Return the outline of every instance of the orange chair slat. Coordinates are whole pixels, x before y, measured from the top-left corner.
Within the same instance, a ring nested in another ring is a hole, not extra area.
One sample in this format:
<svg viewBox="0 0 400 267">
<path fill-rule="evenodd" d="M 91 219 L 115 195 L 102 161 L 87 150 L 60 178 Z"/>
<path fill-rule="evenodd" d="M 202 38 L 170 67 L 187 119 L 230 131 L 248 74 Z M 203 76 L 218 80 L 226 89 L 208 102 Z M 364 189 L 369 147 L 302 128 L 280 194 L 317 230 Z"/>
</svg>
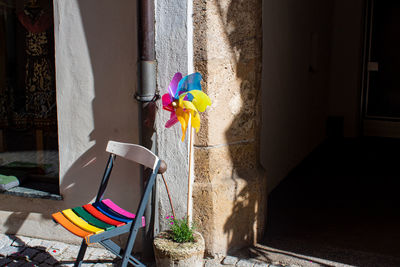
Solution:
<svg viewBox="0 0 400 267">
<path fill-rule="evenodd" d="M 93 234 L 82 229 L 74 224 L 64 216 L 61 212 L 57 212 L 57 213 L 52 214 L 53 219 L 63 226 L 66 229 L 72 233 L 83 238 L 84 238 Z"/>
</svg>

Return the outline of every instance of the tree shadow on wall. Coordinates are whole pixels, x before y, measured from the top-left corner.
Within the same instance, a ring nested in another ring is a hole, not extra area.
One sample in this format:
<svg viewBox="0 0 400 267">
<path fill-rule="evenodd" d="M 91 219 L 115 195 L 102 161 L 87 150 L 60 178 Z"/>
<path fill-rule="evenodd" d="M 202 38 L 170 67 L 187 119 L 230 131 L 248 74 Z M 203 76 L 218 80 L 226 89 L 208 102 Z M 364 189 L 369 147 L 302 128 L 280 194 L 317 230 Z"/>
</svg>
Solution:
<svg viewBox="0 0 400 267">
<path fill-rule="evenodd" d="M 235 186 L 234 191 L 234 205 L 230 215 L 224 226 L 224 230 L 228 237 L 228 246 L 230 250 L 234 251 L 242 247 L 252 245 L 262 233 L 265 213 L 264 208 L 266 201 L 265 193 L 266 189 L 263 180 L 263 171 L 259 161 L 259 145 L 260 111 L 261 77 L 262 59 L 261 55 L 262 43 L 262 0 L 240 0 L 231 2 L 226 6 L 225 1 L 217 1 L 217 5 L 221 22 L 224 27 L 225 32 L 231 50 L 230 54 L 233 65 L 234 79 L 240 82 L 240 89 L 232 95 L 229 105 L 234 118 L 225 134 L 232 164 L 231 178 Z"/>
</svg>

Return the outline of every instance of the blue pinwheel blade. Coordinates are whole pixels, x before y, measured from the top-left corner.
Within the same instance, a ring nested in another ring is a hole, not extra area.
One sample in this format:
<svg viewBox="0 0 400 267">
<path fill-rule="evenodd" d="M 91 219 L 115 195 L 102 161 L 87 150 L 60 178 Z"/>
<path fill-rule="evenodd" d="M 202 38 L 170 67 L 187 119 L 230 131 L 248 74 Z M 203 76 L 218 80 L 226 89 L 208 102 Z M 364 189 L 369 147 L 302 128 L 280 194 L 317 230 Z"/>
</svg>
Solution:
<svg viewBox="0 0 400 267">
<path fill-rule="evenodd" d="M 180 94 L 193 90 L 201 90 L 201 85 L 200 81 L 202 80 L 202 77 L 200 73 L 196 72 L 186 76 L 181 79 L 178 85 L 177 92 L 176 90 L 175 98 L 178 98 Z M 191 101 L 193 97 L 192 95 L 188 95 L 188 100 Z"/>
</svg>

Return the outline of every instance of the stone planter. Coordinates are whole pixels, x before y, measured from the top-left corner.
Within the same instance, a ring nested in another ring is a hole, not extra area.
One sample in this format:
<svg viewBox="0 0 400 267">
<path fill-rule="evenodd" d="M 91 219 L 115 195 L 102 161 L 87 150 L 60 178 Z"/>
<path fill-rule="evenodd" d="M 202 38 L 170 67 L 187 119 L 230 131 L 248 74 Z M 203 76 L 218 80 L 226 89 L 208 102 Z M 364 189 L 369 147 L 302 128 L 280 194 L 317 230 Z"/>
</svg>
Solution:
<svg viewBox="0 0 400 267">
<path fill-rule="evenodd" d="M 205 243 L 203 238 L 201 234 L 197 232 L 194 233 L 195 242 L 181 243 L 177 243 L 168 238 L 170 233 L 168 232 L 162 232 L 153 240 L 153 245 L 156 261 L 157 267 L 166 267 L 170 266 L 179 267 L 203 267 L 203 259 L 205 247 Z"/>
</svg>

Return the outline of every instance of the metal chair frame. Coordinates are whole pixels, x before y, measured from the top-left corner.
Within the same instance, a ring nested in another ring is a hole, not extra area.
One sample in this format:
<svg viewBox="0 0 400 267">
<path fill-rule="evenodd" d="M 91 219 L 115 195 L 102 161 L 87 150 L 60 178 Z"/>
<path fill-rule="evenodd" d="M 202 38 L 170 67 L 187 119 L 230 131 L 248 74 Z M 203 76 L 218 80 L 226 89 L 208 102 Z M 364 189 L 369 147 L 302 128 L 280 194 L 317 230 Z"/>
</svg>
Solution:
<svg viewBox="0 0 400 267">
<path fill-rule="evenodd" d="M 99 204 L 102 200 L 108 184 L 113 166 L 117 156 L 121 156 L 125 158 L 143 165 L 152 169 L 151 175 L 147 182 L 136 213 L 136 217 L 131 221 L 121 226 L 97 234 L 86 236 L 83 240 L 76 260 L 74 266 L 81 267 L 88 244 L 98 243 L 117 256 L 122 259 L 120 266 L 125 267 L 127 266 L 128 262 L 135 266 L 146 266 L 133 256 L 131 254 L 139 229 L 142 225 L 142 218 L 153 187 L 162 161 L 155 155 L 147 149 L 138 145 L 120 143 L 112 141 L 109 142 L 106 150 L 111 153 L 109 157 L 105 170 L 97 195 L 96 199 L 93 205 Z M 129 233 L 127 242 L 124 248 L 122 248 L 110 239 L 125 233 Z"/>
</svg>

